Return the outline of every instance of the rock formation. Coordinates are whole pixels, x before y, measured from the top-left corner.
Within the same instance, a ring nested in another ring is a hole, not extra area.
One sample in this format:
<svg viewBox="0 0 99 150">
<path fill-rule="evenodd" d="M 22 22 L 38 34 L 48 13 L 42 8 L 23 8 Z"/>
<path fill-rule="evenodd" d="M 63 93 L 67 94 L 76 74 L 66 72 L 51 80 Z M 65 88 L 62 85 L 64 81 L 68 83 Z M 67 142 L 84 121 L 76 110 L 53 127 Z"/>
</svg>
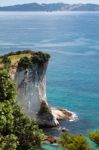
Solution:
<svg viewBox="0 0 99 150">
<path fill-rule="evenodd" d="M 69 120 L 73 118 L 74 116 L 75 115 L 71 112 L 66 110 L 61 109 L 49 108 L 47 100 L 46 91 L 46 72 L 50 56 L 47 54 L 40 52 L 29 52 L 32 54 L 28 56 L 28 53 L 24 52 L 25 54 L 23 58 L 23 56 L 15 62 L 14 63 L 10 68 L 10 75 L 12 79 L 16 81 L 17 95 L 17 99 L 24 111 L 26 113 L 32 117 L 37 121 L 40 126 L 53 127 L 59 125 L 58 119 L 59 120 L 63 119 L 67 119 Z M 21 54 L 19 52 L 18 59 Z"/>
<path fill-rule="evenodd" d="M 55 117 L 53 115 L 50 108 L 49 107 L 47 102 L 46 91 L 46 72 L 48 64 L 49 57 L 51 57 L 47 54 L 43 54 L 45 53 L 37 52 L 39 53 L 33 53 L 31 57 L 31 58 L 24 57 L 20 59 L 18 63 L 17 62 L 16 67 L 11 68 L 10 74 L 13 80 L 14 79 L 16 81 L 17 93 L 17 99 L 20 104 L 25 112 L 36 120 L 40 126 L 47 126 L 49 127 L 56 126 L 59 124 Z"/>
</svg>

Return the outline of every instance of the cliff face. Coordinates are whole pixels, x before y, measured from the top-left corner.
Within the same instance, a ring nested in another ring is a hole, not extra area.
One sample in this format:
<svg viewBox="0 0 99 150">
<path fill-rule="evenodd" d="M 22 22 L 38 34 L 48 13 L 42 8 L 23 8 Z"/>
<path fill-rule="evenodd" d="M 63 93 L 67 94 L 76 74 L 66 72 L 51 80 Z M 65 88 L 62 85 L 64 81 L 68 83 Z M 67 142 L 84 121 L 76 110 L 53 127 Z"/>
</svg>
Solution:
<svg viewBox="0 0 99 150">
<path fill-rule="evenodd" d="M 30 115 L 34 117 L 36 117 L 37 112 L 40 110 L 40 107 L 43 100 L 47 105 L 46 96 L 46 79 L 45 75 L 47 67 L 47 63 L 46 63 L 44 64 L 42 65 L 44 66 L 39 66 L 36 64 L 33 65 L 32 68 L 22 69 L 21 71 L 18 67 L 17 70 L 15 79 L 16 81 L 17 89 L 18 93 L 17 98 L 19 102 L 20 102 L 23 107 L 24 111 L 26 112 Z"/>
<path fill-rule="evenodd" d="M 30 52 L 29 54 L 25 52 L 21 54 L 19 53 L 21 52 L 17 52 L 17 56 L 16 54 L 11 54 L 11 56 L 8 55 L 9 58 L 11 58 L 11 62 L 13 62 L 13 55 L 14 55 L 14 64 L 10 66 L 9 71 L 11 78 L 16 81 L 17 95 L 17 99 L 26 114 L 29 115 L 38 122 L 39 125 L 42 126 L 51 127 L 59 125 L 59 124 L 58 120 L 62 120 L 64 119 L 71 120 L 75 120 L 76 116 L 74 113 L 67 110 L 61 109 L 49 108 L 47 101 L 46 90 L 46 72 L 48 64 L 49 59 L 50 55 L 39 52 Z"/>
<path fill-rule="evenodd" d="M 12 67 L 10 70 L 10 74 L 13 80 L 14 79 L 16 81 L 17 95 L 17 99 L 24 111 L 26 113 L 32 117 L 37 121 L 39 125 L 44 126 L 54 126 L 58 125 L 58 122 L 52 113 L 50 108 L 49 107 L 47 102 L 46 91 L 46 72 L 48 64 L 49 56 L 42 53 L 37 53 L 32 56 L 34 57 L 29 58 L 25 57 L 20 59 L 18 63 L 17 62 L 16 67 Z"/>
</svg>

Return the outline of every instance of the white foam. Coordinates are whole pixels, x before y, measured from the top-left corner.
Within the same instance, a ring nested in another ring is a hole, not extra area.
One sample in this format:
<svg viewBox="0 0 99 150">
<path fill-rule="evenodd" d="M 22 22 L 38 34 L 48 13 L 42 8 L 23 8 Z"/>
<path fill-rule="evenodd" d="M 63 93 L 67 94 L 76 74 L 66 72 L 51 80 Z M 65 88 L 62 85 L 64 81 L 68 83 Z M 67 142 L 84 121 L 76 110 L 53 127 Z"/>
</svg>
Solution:
<svg viewBox="0 0 99 150">
<path fill-rule="evenodd" d="M 72 116 L 70 120 L 69 119 L 70 122 L 75 121 L 79 120 L 78 119 L 78 118 L 77 114 L 72 112 Z"/>
</svg>

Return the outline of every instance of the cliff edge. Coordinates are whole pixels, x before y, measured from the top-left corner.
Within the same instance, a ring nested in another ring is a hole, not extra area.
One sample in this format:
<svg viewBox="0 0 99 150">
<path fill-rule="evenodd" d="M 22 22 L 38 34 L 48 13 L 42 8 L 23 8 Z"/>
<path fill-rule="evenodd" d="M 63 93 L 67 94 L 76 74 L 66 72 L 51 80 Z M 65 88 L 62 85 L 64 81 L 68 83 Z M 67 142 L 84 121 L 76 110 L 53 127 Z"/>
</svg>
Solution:
<svg viewBox="0 0 99 150">
<path fill-rule="evenodd" d="M 0 58 L 2 63 L 1 63 L 0 67 L 4 67 L 4 68 L 8 69 L 10 75 L 13 80 L 15 80 L 16 84 L 17 92 L 17 99 L 26 114 L 29 115 L 34 118 L 36 122 L 37 121 L 40 126 L 53 127 L 59 125 L 59 124 L 58 120 L 65 119 L 71 120 L 74 116 L 75 115 L 71 112 L 67 110 L 53 108 L 49 108 L 47 100 L 46 91 L 46 72 L 50 55 L 45 53 L 40 52 L 24 51 L 19 51 L 15 53 L 11 53 Z"/>
</svg>

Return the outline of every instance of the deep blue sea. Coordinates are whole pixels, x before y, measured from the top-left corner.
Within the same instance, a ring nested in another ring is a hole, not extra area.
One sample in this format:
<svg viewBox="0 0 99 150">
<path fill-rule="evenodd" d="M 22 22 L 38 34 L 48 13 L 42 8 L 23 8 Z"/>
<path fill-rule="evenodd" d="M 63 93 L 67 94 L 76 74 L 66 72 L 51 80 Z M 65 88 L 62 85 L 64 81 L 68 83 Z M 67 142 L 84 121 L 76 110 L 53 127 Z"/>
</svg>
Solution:
<svg viewBox="0 0 99 150">
<path fill-rule="evenodd" d="M 90 130 L 99 129 L 99 13 L 85 12 L 84 13 L 80 12 L 64 12 L 50 13 L 16 12 L 0 12 L 0 54 L 2 54 L 17 50 L 30 49 L 38 51 L 42 51 L 50 53 L 51 55 L 47 72 L 47 94 L 49 105 L 61 108 L 66 108 L 70 110 L 75 112 L 78 116 L 79 120 L 74 122 L 62 121 L 61 125 L 67 128 L 72 133 L 85 133 Z M 57 134 L 57 130 L 51 130 L 50 133 L 53 134 Z"/>
</svg>

